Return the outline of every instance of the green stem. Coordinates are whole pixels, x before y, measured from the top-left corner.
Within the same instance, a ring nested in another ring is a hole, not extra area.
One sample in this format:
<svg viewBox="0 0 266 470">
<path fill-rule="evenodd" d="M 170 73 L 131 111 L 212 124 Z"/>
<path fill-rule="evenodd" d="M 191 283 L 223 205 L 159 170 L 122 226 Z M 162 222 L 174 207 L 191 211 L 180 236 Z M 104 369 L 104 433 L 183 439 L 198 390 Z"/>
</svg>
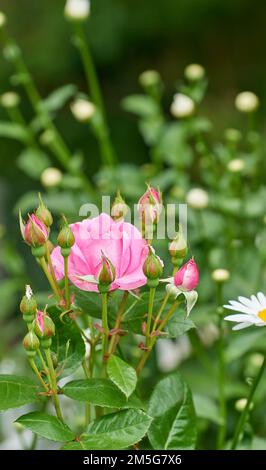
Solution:
<svg viewBox="0 0 266 470">
<path fill-rule="evenodd" d="M 88 43 L 83 27 L 77 24 L 75 30 L 75 44 L 79 51 L 83 64 L 88 85 L 91 92 L 92 98 L 98 109 L 101 115 L 102 121 L 102 131 L 97 134 L 99 141 L 103 163 L 107 165 L 114 165 L 116 159 L 109 135 L 109 130 L 107 125 L 105 108 L 100 86 Z"/>
<path fill-rule="evenodd" d="M 120 328 L 124 313 L 128 296 L 129 295 L 128 291 L 125 291 L 124 293 L 119 307 L 117 316 L 114 328 L 116 330 Z M 113 335 L 110 341 L 109 349 L 108 351 L 109 355 L 114 354 L 117 344 L 117 337 L 119 337 L 117 334 Z"/>
<path fill-rule="evenodd" d="M 41 383 L 47 392 L 48 390 L 49 392 L 49 388 L 48 386 L 44 381 L 37 367 L 33 358 L 28 358 L 29 363 L 32 369 L 35 373 Z"/>
<path fill-rule="evenodd" d="M 149 346 L 150 334 L 151 325 L 153 309 L 155 295 L 156 289 L 155 287 L 151 287 L 149 293 L 149 297 L 148 312 L 146 330 L 146 347 L 148 347 Z"/>
<path fill-rule="evenodd" d="M 50 348 L 44 349 L 50 374 L 53 396 L 54 405 L 57 416 L 62 422 L 64 422 L 60 406 L 60 404 L 57 392 L 57 380 L 56 375 L 53 364 L 50 349 L 48 349 Z"/>
<path fill-rule="evenodd" d="M 69 309 L 70 307 L 70 296 L 69 289 L 68 272 L 68 258 L 66 255 L 64 258 L 64 276 L 65 294 L 66 308 Z"/>
<path fill-rule="evenodd" d="M 224 339 L 223 318 L 220 313 L 219 320 L 219 337 L 218 348 L 219 366 L 218 370 L 219 375 L 218 380 L 219 391 L 220 411 L 221 423 L 218 434 L 217 439 L 217 445 L 218 449 L 222 449 L 224 445 L 224 442 L 226 434 L 226 419 L 227 411 L 226 407 L 225 388 L 225 369 L 224 346 Z M 218 305 L 222 305 L 222 286 L 219 282 L 217 285 L 217 301 Z"/>
<path fill-rule="evenodd" d="M 59 300 L 60 302 L 61 298 L 61 294 L 59 289 L 57 283 L 55 283 L 51 274 L 48 269 L 45 258 L 41 256 L 40 260 L 40 264 L 45 274 L 52 289 L 58 301 Z"/>
<path fill-rule="evenodd" d="M 232 450 L 236 449 L 237 446 L 246 421 L 247 416 L 249 412 L 253 397 L 263 375 L 264 369 L 265 371 L 266 362 L 266 358 L 264 358 L 264 360 L 261 366 L 257 375 L 254 380 L 251 388 L 249 394 L 247 402 L 245 407 L 240 416 L 235 432 L 232 442 L 231 448 Z"/>
<path fill-rule="evenodd" d="M 103 359 L 105 362 L 105 356 L 107 349 L 109 333 L 108 321 L 107 306 L 107 293 L 103 293 L 101 294 L 102 298 L 102 326 L 104 330 L 102 342 L 102 347 Z"/>
<path fill-rule="evenodd" d="M 167 303 L 169 299 L 170 294 L 166 293 L 166 294 L 159 310 L 155 320 L 154 322 L 153 331 L 155 331 L 159 322 L 161 316 Z"/>
</svg>

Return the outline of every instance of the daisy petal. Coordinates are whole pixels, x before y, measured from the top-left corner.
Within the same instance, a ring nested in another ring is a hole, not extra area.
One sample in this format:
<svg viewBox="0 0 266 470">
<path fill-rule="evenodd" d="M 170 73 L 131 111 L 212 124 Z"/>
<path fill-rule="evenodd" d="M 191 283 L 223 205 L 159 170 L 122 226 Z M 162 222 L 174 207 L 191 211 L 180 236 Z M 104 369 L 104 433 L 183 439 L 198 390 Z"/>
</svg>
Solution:
<svg viewBox="0 0 266 470">
<path fill-rule="evenodd" d="M 256 309 L 260 309 L 261 307 L 261 305 L 259 301 L 255 295 L 252 295 L 251 298 L 252 302 L 253 300 L 254 306 Z"/>
<path fill-rule="evenodd" d="M 266 308 L 266 299 L 265 295 L 261 292 L 259 292 L 258 294 L 257 292 L 257 297 L 260 303 L 263 308 Z"/>
<path fill-rule="evenodd" d="M 239 324 L 234 326 L 232 329 L 232 330 L 237 331 L 235 330 L 239 330 L 252 326 L 252 323 L 244 322 L 243 323 L 239 323 Z"/>
<path fill-rule="evenodd" d="M 254 323 L 256 322 L 256 318 L 254 316 L 245 314 L 233 314 L 235 315 L 230 315 L 225 317 L 224 319 L 228 321 L 241 322 L 247 322 Z"/>
<path fill-rule="evenodd" d="M 256 312 L 236 301 L 230 301 L 231 305 L 224 305 L 224 308 L 231 309 L 229 310 L 238 311 L 247 314 L 252 314 L 257 313 Z"/>
<path fill-rule="evenodd" d="M 238 299 L 242 304 L 252 309 L 253 311 L 254 307 L 254 304 L 252 300 L 246 297 L 240 296 L 239 295 Z"/>
</svg>

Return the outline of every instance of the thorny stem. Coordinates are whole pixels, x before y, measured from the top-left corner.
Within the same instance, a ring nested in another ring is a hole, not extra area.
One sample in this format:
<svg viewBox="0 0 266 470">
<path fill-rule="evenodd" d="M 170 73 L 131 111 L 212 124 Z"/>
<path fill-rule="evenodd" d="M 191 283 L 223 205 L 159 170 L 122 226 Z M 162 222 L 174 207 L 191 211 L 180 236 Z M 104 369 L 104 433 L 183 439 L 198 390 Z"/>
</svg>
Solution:
<svg viewBox="0 0 266 470">
<path fill-rule="evenodd" d="M 145 351 L 136 369 L 137 374 L 140 375 L 141 372 L 153 348 L 156 341 L 156 336 L 155 336 L 151 338 L 151 339 L 148 350 Z M 162 331 L 174 312 L 177 306 L 183 302 L 176 300 L 171 307 L 167 313 L 165 317 L 161 323 L 157 331 Z"/>
<path fill-rule="evenodd" d="M 52 360 L 51 353 L 49 348 L 45 349 L 44 349 L 47 361 L 51 379 L 51 382 L 53 394 L 54 405 L 57 416 L 62 422 L 64 422 L 60 406 L 60 404 L 57 392 L 57 380 Z"/>
<path fill-rule="evenodd" d="M 33 358 L 28 358 L 29 363 L 32 369 L 35 373 L 41 383 L 47 392 L 48 390 L 49 392 L 49 388 L 48 386 L 45 382 L 41 376 L 41 375 L 37 367 Z"/>
<path fill-rule="evenodd" d="M 128 291 L 125 291 L 122 298 L 119 308 L 115 324 L 114 328 L 116 330 L 120 328 L 124 313 L 128 296 L 129 295 Z M 109 355 L 114 354 L 117 344 L 117 340 L 119 339 L 119 335 L 115 335 L 117 334 L 113 335 L 110 341 L 109 349 L 108 351 Z"/>
<path fill-rule="evenodd" d="M 69 309 L 70 307 L 70 296 L 69 289 L 68 272 L 68 258 L 66 255 L 64 258 L 64 276 L 65 294 L 66 308 Z"/>
<path fill-rule="evenodd" d="M 249 413 L 251 404 L 256 390 L 259 384 L 264 372 L 266 364 L 266 357 L 264 357 L 264 360 L 261 366 L 257 375 L 254 380 L 251 388 L 249 394 L 247 402 L 245 407 L 243 411 L 242 412 L 237 425 L 234 436 L 232 441 L 231 450 L 235 450 L 237 446 L 245 424 L 248 413 Z"/>
<path fill-rule="evenodd" d="M 60 302 L 61 298 L 61 294 L 59 289 L 57 283 L 55 283 L 51 274 L 50 273 L 48 268 L 44 257 L 41 257 L 40 260 L 40 264 L 45 274 L 52 289 L 58 301 L 59 300 Z"/>
</svg>

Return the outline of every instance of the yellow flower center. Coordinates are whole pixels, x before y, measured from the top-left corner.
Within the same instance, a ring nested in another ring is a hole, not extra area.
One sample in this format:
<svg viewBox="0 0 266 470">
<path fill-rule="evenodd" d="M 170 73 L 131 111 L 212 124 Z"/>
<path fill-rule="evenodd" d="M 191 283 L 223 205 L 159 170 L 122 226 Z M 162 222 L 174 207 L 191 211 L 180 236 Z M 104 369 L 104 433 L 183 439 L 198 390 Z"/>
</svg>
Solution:
<svg viewBox="0 0 266 470">
<path fill-rule="evenodd" d="M 264 321 L 265 323 L 266 321 L 266 308 L 264 309 L 260 311 L 259 310 L 258 317 Z"/>
</svg>

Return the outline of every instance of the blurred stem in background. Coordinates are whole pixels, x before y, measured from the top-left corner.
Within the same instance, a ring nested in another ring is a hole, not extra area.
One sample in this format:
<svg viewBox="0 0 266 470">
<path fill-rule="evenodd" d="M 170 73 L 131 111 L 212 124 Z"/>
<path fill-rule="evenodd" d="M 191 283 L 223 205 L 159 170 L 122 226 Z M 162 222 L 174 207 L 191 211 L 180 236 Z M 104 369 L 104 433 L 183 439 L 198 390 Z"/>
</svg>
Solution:
<svg viewBox="0 0 266 470">
<path fill-rule="evenodd" d="M 246 405 L 243 411 L 242 412 L 237 425 L 234 436 L 232 441 L 231 450 L 235 450 L 237 446 L 243 430 L 252 402 L 253 397 L 263 375 L 265 369 L 266 363 L 266 359 L 265 356 L 262 364 L 257 375 L 254 379 L 248 398 Z"/>
<path fill-rule="evenodd" d="M 221 423 L 218 431 L 217 440 L 217 449 L 223 449 L 226 433 L 226 420 L 227 414 L 225 392 L 225 369 L 224 346 L 224 340 L 223 317 L 223 309 L 218 307 L 218 312 L 219 318 L 218 325 L 219 329 L 218 350 L 218 385 L 219 391 L 220 411 Z M 216 285 L 217 299 L 217 305 L 221 306 L 223 302 L 222 287 L 222 283 L 217 281 Z"/>
<path fill-rule="evenodd" d="M 48 112 L 45 107 L 41 97 L 32 77 L 23 59 L 20 48 L 12 38 L 10 38 L 7 32 L 4 28 L 1 28 L 1 36 L 0 38 L 4 47 L 4 55 L 7 60 L 12 63 L 16 71 L 16 84 L 21 84 L 24 88 L 34 111 L 39 118 L 42 127 L 45 131 L 49 131 L 51 136 L 49 148 L 66 171 L 73 173 L 73 170 L 70 163 L 72 155 L 62 137 L 53 122 Z M 86 192 L 93 192 L 89 181 L 80 170 L 79 175 L 82 186 Z M 17 118 L 24 120 L 21 114 L 17 114 Z"/>
<path fill-rule="evenodd" d="M 97 136 L 98 136 L 102 160 L 102 163 L 106 165 L 114 165 L 116 161 L 115 153 L 111 141 L 106 117 L 106 113 L 103 99 L 100 86 L 87 39 L 84 30 L 83 25 L 78 23 L 74 23 L 74 44 L 79 51 L 83 65 L 89 89 L 94 103 L 97 107 L 101 118 L 101 132 L 98 132 Z"/>
</svg>

